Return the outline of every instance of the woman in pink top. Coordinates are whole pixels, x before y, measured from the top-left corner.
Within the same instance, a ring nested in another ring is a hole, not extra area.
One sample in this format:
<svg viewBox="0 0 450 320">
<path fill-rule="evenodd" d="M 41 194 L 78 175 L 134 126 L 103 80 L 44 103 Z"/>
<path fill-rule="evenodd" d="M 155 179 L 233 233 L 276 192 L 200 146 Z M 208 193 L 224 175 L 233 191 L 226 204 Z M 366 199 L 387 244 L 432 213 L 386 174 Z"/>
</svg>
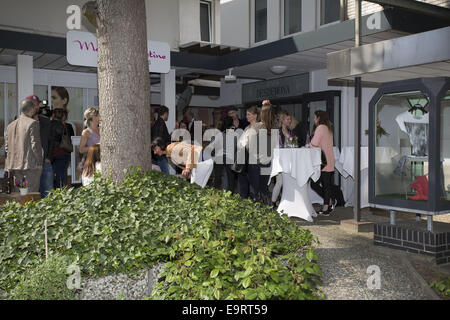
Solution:
<svg viewBox="0 0 450 320">
<path fill-rule="evenodd" d="M 334 209 L 334 199 L 332 199 L 332 194 L 331 189 L 334 170 L 334 162 L 335 162 L 333 150 L 333 129 L 328 117 L 328 112 L 319 110 L 314 113 L 315 115 L 314 119 L 316 127 L 313 138 L 311 142 L 311 147 L 319 147 L 322 152 L 322 163 L 326 163 L 322 168 L 320 179 L 316 182 L 311 182 L 311 188 L 325 200 L 322 209 L 317 213 L 325 215 L 329 215 Z M 323 156 L 323 155 L 325 155 L 325 160 Z"/>
</svg>

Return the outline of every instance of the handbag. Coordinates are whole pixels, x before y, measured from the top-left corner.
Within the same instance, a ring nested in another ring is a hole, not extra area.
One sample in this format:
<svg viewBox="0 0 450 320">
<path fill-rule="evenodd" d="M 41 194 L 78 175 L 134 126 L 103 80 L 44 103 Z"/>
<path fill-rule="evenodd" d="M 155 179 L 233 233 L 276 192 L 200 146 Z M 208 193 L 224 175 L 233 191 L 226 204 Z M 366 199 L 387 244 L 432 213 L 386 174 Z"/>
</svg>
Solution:
<svg viewBox="0 0 450 320">
<path fill-rule="evenodd" d="M 67 131 L 65 124 L 64 126 L 63 133 L 59 147 L 65 151 L 70 153 L 73 152 L 73 145 L 71 139 L 71 138 L 67 133 L 66 135 Z"/>
<path fill-rule="evenodd" d="M 246 168 L 249 161 L 249 155 L 247 150 L 245 147 L 245 163 L 238 163 L 237 150 L 237 140 L 234 145 L 234 163 L 230 165 L 230 169 L 235 172 L 238 173 L 242 173 Z"/>
<path fill-rule="evenodd" d="M 235 172 L 238 173 L 242 173 L 242 172 L 244 169 L 246 165 L 244 164 L 238 164 L 235 162 L 236 163 L 231 164 L 230 169 Z"/>
</svg>

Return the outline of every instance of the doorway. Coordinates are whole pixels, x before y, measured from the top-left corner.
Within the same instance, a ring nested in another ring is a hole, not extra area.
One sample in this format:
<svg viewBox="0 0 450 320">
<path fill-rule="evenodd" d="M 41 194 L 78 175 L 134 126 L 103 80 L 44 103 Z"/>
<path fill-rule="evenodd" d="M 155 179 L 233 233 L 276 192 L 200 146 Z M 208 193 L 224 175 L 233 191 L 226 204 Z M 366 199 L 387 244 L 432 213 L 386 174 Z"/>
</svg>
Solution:
<svg viewBox="0 0 450 320">
<path fill-rule="evenodd" d="M 341 130 L 340 126 L 341 120 L 341 91 L 333 90 L 319 92 L 306 93 L 296 97 L 291 97 L 287 99 L 275 99 L 270 101 L 275 105 L 276 105 L 278 110 L 286 110 L 298 120 L 304 123 L 311 137 L 314 129 L 314 112 L 318 110 L 328 111 L 329 119 L 333 125 L 333 145 L 341 151 Z M 334 178 L 334 184 L 340 187 L 341 185 L 339 172 L 335 171 Z"/>
<path fill-rule="evenodd" d="M 332 90 L 328 91 L 309 93 L 302 95 L 302 111 L 303 117 L 306 121 L 309 132 L 311 136 L 314 128 L 314 113 L 318 110 L 327 111 L 331 122 L 333 125 L 333 136 L 334 138 L 333 145 L 340 149 L 341 147 L 340 113 L 341 109 L 341 92 L 339 91 Z"/>
</svg>

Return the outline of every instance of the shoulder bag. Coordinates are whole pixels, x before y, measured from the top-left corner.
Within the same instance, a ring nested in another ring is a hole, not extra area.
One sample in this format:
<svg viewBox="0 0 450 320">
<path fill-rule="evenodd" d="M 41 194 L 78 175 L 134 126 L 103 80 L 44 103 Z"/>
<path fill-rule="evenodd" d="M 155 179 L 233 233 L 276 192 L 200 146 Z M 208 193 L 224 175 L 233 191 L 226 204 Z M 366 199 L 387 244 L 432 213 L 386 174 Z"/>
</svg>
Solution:
<svg viewBox="0 0 450 320">
<path fill-rule="evenodd" d="M 73 152 L 73 145 L 71 139 L 71 138 L 67 133 L 67 129 L 65 125 L 64 126 L 64 127 L 60 145 L 59 144 L 59 148 L 63 149 L 65 151 L 70 153 Z"/>
</svg>

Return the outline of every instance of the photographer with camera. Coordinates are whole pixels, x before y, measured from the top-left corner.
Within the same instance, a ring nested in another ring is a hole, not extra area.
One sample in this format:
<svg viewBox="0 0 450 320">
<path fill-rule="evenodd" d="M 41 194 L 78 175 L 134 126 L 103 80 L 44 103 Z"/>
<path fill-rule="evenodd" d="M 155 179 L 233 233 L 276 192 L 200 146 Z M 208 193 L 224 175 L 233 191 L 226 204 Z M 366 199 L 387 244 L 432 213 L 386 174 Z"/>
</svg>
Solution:
<svg viewBox="0 0 450 320">
<path fill-rule="evenodd" d="M 40 101 L 36 95 L 31 95 L 24 99 L 28 100 L 32 100 L 35 106 L 35 114 L 33 118 L 39 122 L 40 132 L 40 138 L 43 151 L 43 155 L 44 159 L 42 172 L 41 174 L 39 191 L 41 194 L 41 198 L 45 198 L 48 194 L 53 188 L 53 170 L 51 162 L 52 160 L 52 150 L 50 150 L 52 143 L 51 125 L 50 118 L 48 115 L 50 110 L 46 100 Z"/>
</svg>

